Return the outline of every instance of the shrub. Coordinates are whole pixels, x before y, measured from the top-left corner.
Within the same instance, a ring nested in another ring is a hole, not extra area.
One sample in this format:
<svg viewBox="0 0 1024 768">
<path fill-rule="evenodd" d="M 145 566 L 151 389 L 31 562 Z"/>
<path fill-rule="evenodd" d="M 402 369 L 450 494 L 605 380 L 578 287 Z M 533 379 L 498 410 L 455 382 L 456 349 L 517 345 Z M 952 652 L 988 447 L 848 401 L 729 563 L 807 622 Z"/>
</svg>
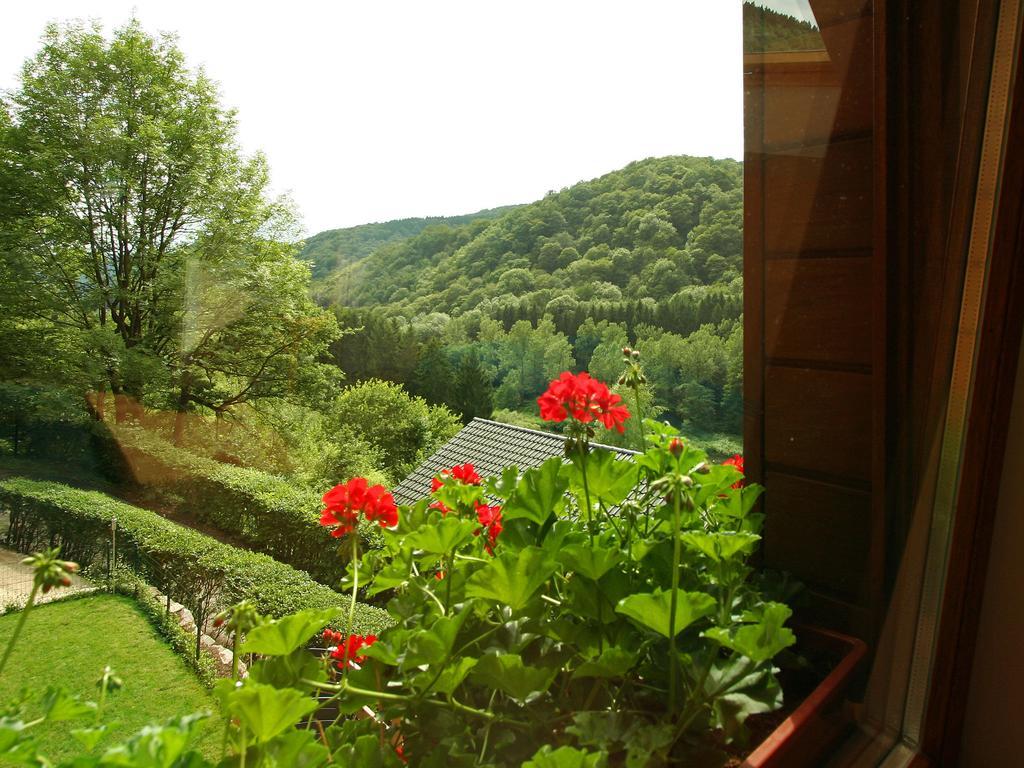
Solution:
<svg viewBox="0 0 1024 768">
<path fill-rule="evenodd" d="M 459 428 L 458 418 L 443 406 L 429 406 L 423 398 L 410 396 L 400 384 L 373 379 L 346 388 L 337 399 L 331 418 L 337 429 L 350 428 L 381 451 L 386 470 L 394 477 L 404 477 L 424 455 L 428 455 L 436 446 L 450 438 Z"/>
<path fill-rule="evenodd" d="M 347 605 L 347 599 L 327 587 L 312 581 L 308 574 L 277 561 L 266 555 L 239 549 L 165 519 L 155 513 L 123 503 L 98 492 L 77 489 L 57 483 L 11 478 L 0 482 L 0 504 L 11 514 L 6 543 L 24 552 L 60 544 L 63 556 L 86 565 L 103 559 L 108 551 L 112 517 L 117 519 L 118 556 L 150 582 L 188 605 L 200 585 L 215 584 L 217 603 L 228 605 L 248 598 L 263 615 L 280 616 L 307 608 L 327 608 Z M 384 612 L 369 606 L 359 605 L 356 623 L 366 631 L 378 631 L 391 622 Z"/>
<path fill-rule="evenodd" d="M 319 495 L 276 476 L 254 469 L 225 464 L 181 449 L 145 429 L 121 425 L 110 429 L 123 450 L 135 482 L 173 493 L 180 501 L 180 509 L 194 519 L 239 539 L 247 545 L 278 560 L 310 573 L 314 579 L 326 583 L 337 581 L 339 557 L 347 557 L 347 551 L 339 553 L 338 542 L 327 534 L 318 522 L 322 506 Z"/>
</svg>

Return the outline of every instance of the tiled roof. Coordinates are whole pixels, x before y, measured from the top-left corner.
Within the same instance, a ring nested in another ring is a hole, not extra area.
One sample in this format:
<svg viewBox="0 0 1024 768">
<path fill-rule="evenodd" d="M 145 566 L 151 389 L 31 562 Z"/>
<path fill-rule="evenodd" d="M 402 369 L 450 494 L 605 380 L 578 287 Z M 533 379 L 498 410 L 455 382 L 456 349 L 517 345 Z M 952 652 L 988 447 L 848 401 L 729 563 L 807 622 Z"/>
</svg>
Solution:
<svg viewBox="0 0 1024 768">
<path fill-rule="evenodd" d="M 431 479 L 443 469 L 468 462 L 473 464 L 479 474 L 484 477 L 500 475 L 503 468 L 513 465 L 522 470 L 538 466 L 551 457 L 564 455 L 565 436 L 534 430 L 484 419 L 475 418 L 425 461 L 392 491 L 397 503 L 411 504 L 430 495 Z M 637 453 L 623 448 L 595 444 L 591 444 L 593 448 L 614 451 L 621 459 Z"/>
</svg>

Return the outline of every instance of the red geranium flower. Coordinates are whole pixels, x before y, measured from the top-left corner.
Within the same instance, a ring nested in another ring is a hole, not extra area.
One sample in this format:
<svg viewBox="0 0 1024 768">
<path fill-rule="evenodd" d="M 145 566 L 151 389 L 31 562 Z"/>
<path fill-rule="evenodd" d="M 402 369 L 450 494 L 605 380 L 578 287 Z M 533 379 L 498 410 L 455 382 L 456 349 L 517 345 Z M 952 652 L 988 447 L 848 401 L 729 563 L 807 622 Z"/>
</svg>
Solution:
<svg viewBox="0 0 1024 768">
<path fill-rule="evenodd" d="M 538 398 L 541 418 L 546 421 L 561 422 L 570 417 L 582 423 L 589 423 L 596 420 L 603 424 L 606 429 L 616 429 L 620 434 L 624 432 L 623 422 L 630 417 L 628 409 L 621 405 L 621 397 L 611 392 L 605 383 L 591 378 L 585 371 L 575 375 L 567 371 L 549 384 L 547 391 Z"/>
<path fill-rule="evenodd" d="M 443 487 L 445 481 L 449 478 L 468 485 L 480 485 L 482 480 L 471 463 L 460 464 L 447 469 L 441 470 L 440 475 L 432 478 L 431 485 L 431 492 L 434 493 Z M 451 510 L 439 500 L 430 504 L 430 508 L 439 510 L 446 516 Z"/>
<path fill-rule="evenodd" d="M 488 539 L 484 546 L 488 553 L 494 555 L 493 549 L 496 543 L 498 535 L 503 531 L 501 508 L 500 506 L 491 506 L 478 502 L 476 505 L 476 511 L 478 520 L 482 527 L 473 533 L 478 536 L 486 530 Z"/>
<path fill-rule="evenodd" d="M 740 454 L 735 454 L 735 455 L 723 461 L 723 465 L 735 467 L 742 475 L 744 472 L 744 457 Z M 742 488 L 745 484 L 745 480 L 741 479 L 733 484 L 731 488 Z"/>
<path fill-rule="evenodd" d="M 351 635 L 330 654 L 331 658 L 337 661 L 339 668 L 350 667 L 365 662 L 366 656 L 357 652 L 362 648 L 369 646 L 376 642 L 377 637 L 371 634 L 365 636 L 355 635 Z"/>
<path fill-rule="evenodd" d="M 325 629 L 322 633 L 323 640 L 325 647 L 329 647 L 339 644 L 343 636 L 340 632 L 329 629 Z"/>
<path fill-rule="evenodd" d="M 381 485 L 368 486 L 366 478 L 359 477 L 349 480 L 346 484 L 337 485 L 323 496 L 323 502 L 326 507 L 320 521 L 321 525 L 332 528 L 331 535 L 340 538 L 355 529 L 360 515 L 371 521 L 376 520 L 382 528 L 393 527 L 398 524 L 398 512 L 392 495 Z"/>
</svg>

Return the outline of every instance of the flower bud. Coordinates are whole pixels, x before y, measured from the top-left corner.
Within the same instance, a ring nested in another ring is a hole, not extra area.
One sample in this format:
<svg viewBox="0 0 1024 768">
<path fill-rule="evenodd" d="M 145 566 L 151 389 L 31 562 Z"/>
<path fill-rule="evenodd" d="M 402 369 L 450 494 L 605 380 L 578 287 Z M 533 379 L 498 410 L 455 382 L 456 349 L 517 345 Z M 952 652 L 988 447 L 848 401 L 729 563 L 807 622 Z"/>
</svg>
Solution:
<svg viewBox="0 0 1024 768">
<path fill-rule="evenodd" d="M 633 360 L 639 360 L 640 358 L 640 352 L 637 350 L 631 350 L 631 356 Z"/>
<path fill-rule="evenodd" d="M 669 451 L 675 458 L 679 458 L 682 454 L 685 448 L 683 441 L 677 437 L 672 439 L 669 445 Z"/>
<path fill-rule="evenodd" d="M 213 620 L 213 625 L 216 629 L 223 625 L 225 620 L 223 616 L 218 616 Z"/>
<path fill-rule="evenodd" d="M 72 581 L 69 575 L 63 575 L 61 578 L 61 584 L 66 587 L 71 586 Z"/>
<path fill-rule="evenodd" d="M 622 353 L 624 357 L 630 357 L 632 352 L 631 348 L 627 346 L 622 348 Z"/>
</svg>

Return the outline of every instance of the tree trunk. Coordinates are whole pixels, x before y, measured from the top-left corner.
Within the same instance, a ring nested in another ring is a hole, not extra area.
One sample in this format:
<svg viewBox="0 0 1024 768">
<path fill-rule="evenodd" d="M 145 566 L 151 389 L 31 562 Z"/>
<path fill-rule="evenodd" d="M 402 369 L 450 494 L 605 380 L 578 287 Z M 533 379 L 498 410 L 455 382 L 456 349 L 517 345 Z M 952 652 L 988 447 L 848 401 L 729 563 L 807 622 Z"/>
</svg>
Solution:
<svg viewBox="0 0 1024 768">
<path fill-rule="evenodd" d="M 128 396 L 122 392 L 114 391 L 115 409 L 115 420 L 117 424 L 121 424 L 127 421 L 129 413 L 128 402 Z"/>
<path fill-rule="evenodd" d="M 181 379 L 174 424 L 173 442 L 177 446 L 181 446 L 183 441 L 186 422 L 186 413 L 190 398 L 191 375 L 187 371 L 182 374 Z"/>
</svg>

